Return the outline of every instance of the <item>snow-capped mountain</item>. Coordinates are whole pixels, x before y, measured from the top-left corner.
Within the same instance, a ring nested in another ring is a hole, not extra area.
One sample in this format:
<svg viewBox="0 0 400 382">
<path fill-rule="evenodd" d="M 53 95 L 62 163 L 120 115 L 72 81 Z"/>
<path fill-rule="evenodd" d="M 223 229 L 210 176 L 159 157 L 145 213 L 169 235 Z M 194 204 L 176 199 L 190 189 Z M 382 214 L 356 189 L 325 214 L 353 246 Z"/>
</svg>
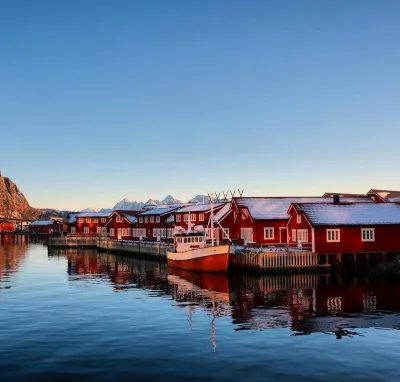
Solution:
<svg viewBox="0 0 400 382">
<path fill-rule="evenodd" d="M 209 197 L 206 195 L 197 195 L 197 196 L 189 200 L 189 203 L 197 203 L 204 204 L 209 202 Z"/>
<path fill-rule="evenodd" d="M 157 200 L 150 199 L 145 203 L 143 204 L 145 205 L 154 206 L 160 204 L 162 204 Z"/>
<path fill-rule="evenodd" d="M 143 208 L 144 204 L 143 202 L 131 201 L 126 198 L 125 198 L 122 200 L 113 207 L 112 210 L 139 210 Z"/>
<path fill-rule="evenodd" d="M 179 204 L 183 202 L 175 198 L 171 195 L 167 195 L 159 204 L 165 204 L 169 205 L 174 204 Z"/>
<path fill-rule="evenodd" d="M 78 211 L 83 213 L 86 212 L 99 212 L 99 210 L 91 208 L 87 208 L 82 210 Z"/>
</svg>

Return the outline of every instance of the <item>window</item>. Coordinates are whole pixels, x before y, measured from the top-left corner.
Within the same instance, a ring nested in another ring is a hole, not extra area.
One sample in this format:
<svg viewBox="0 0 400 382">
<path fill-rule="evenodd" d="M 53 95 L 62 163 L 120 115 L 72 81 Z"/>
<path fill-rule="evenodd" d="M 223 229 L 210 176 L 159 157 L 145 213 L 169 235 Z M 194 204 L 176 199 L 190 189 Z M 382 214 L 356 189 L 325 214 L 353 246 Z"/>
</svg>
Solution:
<svg viewBox="0 0 400 382">
<path fill-rule="evenodd" d="M 154 228 L 153 231 L 153 237 L 157 237 L 157 229 Z"/>
<path fill-rule="evenodd" d="M 84 219 L 83 218 L 79 218 L 78 221 L 78 223 L 83 223 L 84 221 Z"/>
<path fill-rule="evenodd" d="M 361 229 L 361 239 L 363 242 L 374 241 L 375 241 L 375 229 L 373 228 L 363 228 L 365 229 Z"/>
<path fill-rule="evenodd" d="M 156 216 L 156 223 L 160 223 L 160 216 Z"/>
<path fill-rule="evenodd" d="M 87 223 L 91 223 L 91 218 L 86 218 L 85 221 Z"/>
<path fill-rule="evenodd" d="M 297 216 L 297 224 L 301 224 L 302 220 L 301 216 L 299 213 Z"/>
<path fill-rule="evenodd" d="M 116 217 L 116 222 L 122 222 L 122 217 L 118 215 Z"/>
<path fill-rule="evenodd" d="M 222 231 L 222 238 L 225 239 L 229 239 L 229 228 L 224 228 Z"/>
<path fill-rule="evenodd" d="M 143 217 L 139 217 L 139 223 L 143 223 Z"/>
<path fill-rule="evenodd" d="M 172 228 L 168 228 L 167 231 L 167 238 L 172 238 L 173 236 L 173 230 Z"/>
<path fill-rule="evenodd" d="M 297 242 L 297 237 L 296 233 L 297 233 L 296 229 L 292 229 L 292 242 Z"/>
<path fill-rule="evenodd" d="M 253 241 L 253 229 L 251 228 L 241 228 L 241 232 L 240 233 L 241 239 L 244 239 L 246 241 Z"/>
<path fill-rule="evenodd" d="M 150 223 L 154 223 L 154 216 L 150 216 Z"/>
<path fill-rule="evenodd" d="M 101 234 L 101 231 L 102 227 L 97 227 L 97 234 Z"/>
<path fill-rule="evenodd" d="M 149 219 L 147 215 L 145 218 L 145 223 L 148 223 L 149 221 Z"/>
<path fill-rule="evenodd" d="M 204 213 L 199 213 L 198 219 L 200 222 L 204 221 Z"/>
<path fill-rule="evenodd" d="M 70 232 L 71 234 L 75 234 L 76 232 L 76 227 L 71 227 L 71 231 Z"/>
<path fill-rule="evenodd" d="M 340 229 L 328 229 L 326 230 L 327 236 L 327 242 L 340 242 Z"/>
<path fill-rule="evenodd" d="M 102 235 L 106 235 L 107 233 L 107 228 L 105 227 L 101 227 L 101 233 Z"/>
<path fill-rule="evenodd" d="M 189 220 L 189 214 L 184 214 L 184 222 L 188 222 Z"/>
<path fill-rule="evenodd" d="M 89 234 L 89 227 L 84 227 L 84 234 Z"/>
<path fill-rule="evenodd" d="M 190 218 L 191 222 L 196 222 L 196 214 L 190 214 Z"/>
<path fill-rule="evenodd" d="M 301 230 L 297 230 L 297 236 L 298 242 L 300 242 L 304 243 L 308 242 L 308 230 L 304 229 L 299 229 Z"/>
<path fill-rule="evenodd" d="M 122 236 L 130 236 L 130 228 L 123 228 L 122 231 Z"/>
<path fill-rule="evenodd" d="M 110 236 L 114 236 L 115 234 L 114 228 L 110 228 Z"/>
<path fill-rule="evenodd" d="M 101 218 L 101 223 L 106 223 L 106 218 Z"/>
<path fill-rule="evenodd" d="M 178 214 L 176 216 L 176 222 L 181 222 L 181 216 L 182 215 Z"/>
<path fill-rule="evenodd" d="M 274 227 L 264 227 L 264 239 L 274 239 Z"/>
<path fill-rule="evenodd" d="M 93 223 L 98 223 L 98 218 L 94 218 L 93 221 Z"/>
</svg>

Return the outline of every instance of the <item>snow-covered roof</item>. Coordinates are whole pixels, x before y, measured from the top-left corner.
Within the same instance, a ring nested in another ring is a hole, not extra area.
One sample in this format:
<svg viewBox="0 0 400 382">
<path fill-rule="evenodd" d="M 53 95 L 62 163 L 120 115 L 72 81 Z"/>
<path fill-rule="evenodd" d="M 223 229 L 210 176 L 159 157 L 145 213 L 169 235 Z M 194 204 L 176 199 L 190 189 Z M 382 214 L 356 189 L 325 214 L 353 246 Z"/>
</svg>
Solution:
<svg viewBox="0 0 400 382">
<path fill-rule="evenodd" d="M 248 208 L 254 220 L 270 220 L 289 219 L 289 215 L 287 213 L 288 209 L 292 203 L 332 203 L 333 199 L 326 197 L 242 197 L 240 198 L 235 198 L 239 206 Z M 368 196 L 363 199 L 358 197 L 356 198 L 340 198 L 341 202 L 352 203 L 374 203 Z"/>
<path fill-rule="evenodd" d="M 216 222 L 220 222 L 228 215 L 231 210 L 230 208 L 231 206 L 231 202 L 227 203 L 214 215 L 214 219 Z"/>
<path fill-rule="evenodd" d="M 302 203 L 296 203 L 295 208 L 300 211 L 303 211 L 313 225 L 334 225 L 338 226 L 351 225 L 381 225 L 400 224 L 400 204 L 394 203 L 365 203 L 343 204 Z"/>
<path fill-rule="evenodd" d="M 197 205 L 192 205 L 185 207 L 182 208 L 175 212 L 184 213 L 189 212 L 193 213 L 198 212 L 205 212 L 209 211 L 211 207 L 210 204 L 201 204 Z M 216 203 L 214 204 L 213 205 L 214 209 L 219 208 L 225 203 Z"/>
<path fill-rule="evenodd" d="M 109 212 L 84 212 L 76 215 L 76 218 L 97 218 L 106 217 L 110 216 L 111 213 Z"/>
<path fill-rule="evenodd" d="M 175 219 L 174 220 L 174 216 L 172 213 L 165 221 L 165 223 L 174 223 Z"/>
<path fill-rule="evenodd" d="M 138 222 L 138 220 L 136 216 L 127 214 L 124 214 L 124 217 L 132 224 L 134 224 Z"/>
<path fill-rule="evenodd" d="M 139 216 L 154 215 L 162 215 L 173 211 L 177 209 L 177 207 L 169 207 L 165 208 L 154 208 L 144 212 L 140 213 Z"/>
<path fill-rule="evenodd" d="M 31 224 L 31 226 L 42 226 L 53 225 L 53 221 L 51 220 L 40 220 L 36 221 L 33 221 Z"/>
<path fill-rule="evenodd" d="M 70 214 L 68 220 L 68 224 L 72 224 L 76 222 L 76 218 L 78 214 Z"/>
<path fill-rule="evenodd" d="M 369 194 L 374 193 L 378 195 L 384 200 L 387 202 L 398 202 L 400 199 L 400 191 L 390 190 L 382 190 L 372 189 L 367 193 Z"/>
</svg>

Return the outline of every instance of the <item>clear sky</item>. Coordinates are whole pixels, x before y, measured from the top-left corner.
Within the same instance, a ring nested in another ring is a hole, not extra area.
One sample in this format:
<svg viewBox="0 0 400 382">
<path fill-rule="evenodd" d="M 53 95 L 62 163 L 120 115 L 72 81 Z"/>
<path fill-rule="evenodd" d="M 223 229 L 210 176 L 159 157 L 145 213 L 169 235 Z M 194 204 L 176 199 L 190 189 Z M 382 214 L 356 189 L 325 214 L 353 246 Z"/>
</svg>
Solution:
<svg viewBox="0 0 400 382">
<path fill-rule="evenodd" d="M 366 192 L 371 188 L 400 189 L 400 114 L 400 1 L 339 0 L 325 1 L 145 0 L 141 1 L 61 0 L 0 0 L 0 166 L 2 173 L 15 181 L 33 206 L 65 209 L 111 207 L 124 197 L 134 200 L 160 199 L 169 194 L 185 201 L 198 193 L 243 188 L 246 196 L 319 195 L 326 191 Z"/>
</svg>

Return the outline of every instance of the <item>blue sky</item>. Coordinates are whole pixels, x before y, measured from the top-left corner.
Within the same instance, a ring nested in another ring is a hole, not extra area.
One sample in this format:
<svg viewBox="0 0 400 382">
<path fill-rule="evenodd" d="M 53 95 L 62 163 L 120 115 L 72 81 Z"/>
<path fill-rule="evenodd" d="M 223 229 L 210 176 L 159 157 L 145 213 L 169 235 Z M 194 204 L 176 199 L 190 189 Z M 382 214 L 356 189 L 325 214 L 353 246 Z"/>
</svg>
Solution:
<svg viewBox="0 0 400 382">
<path fill-rule="evenodd" d="M 371 188 L 400 189 L 399 111 L 400 91 L 400 3 L 396 1 L 173 1 L 83 1 L 2 0 L 0 16 L 0 169 L 17 183 L 33 206 L 61 208 L 110 207 L 124 197 L 134 200 L 159 199 L 170 193 L 184 201 L 200 193 L 241 188 L 247 196 L 319 195 L 326 191 L 366 192 Z"/>
</svg>

